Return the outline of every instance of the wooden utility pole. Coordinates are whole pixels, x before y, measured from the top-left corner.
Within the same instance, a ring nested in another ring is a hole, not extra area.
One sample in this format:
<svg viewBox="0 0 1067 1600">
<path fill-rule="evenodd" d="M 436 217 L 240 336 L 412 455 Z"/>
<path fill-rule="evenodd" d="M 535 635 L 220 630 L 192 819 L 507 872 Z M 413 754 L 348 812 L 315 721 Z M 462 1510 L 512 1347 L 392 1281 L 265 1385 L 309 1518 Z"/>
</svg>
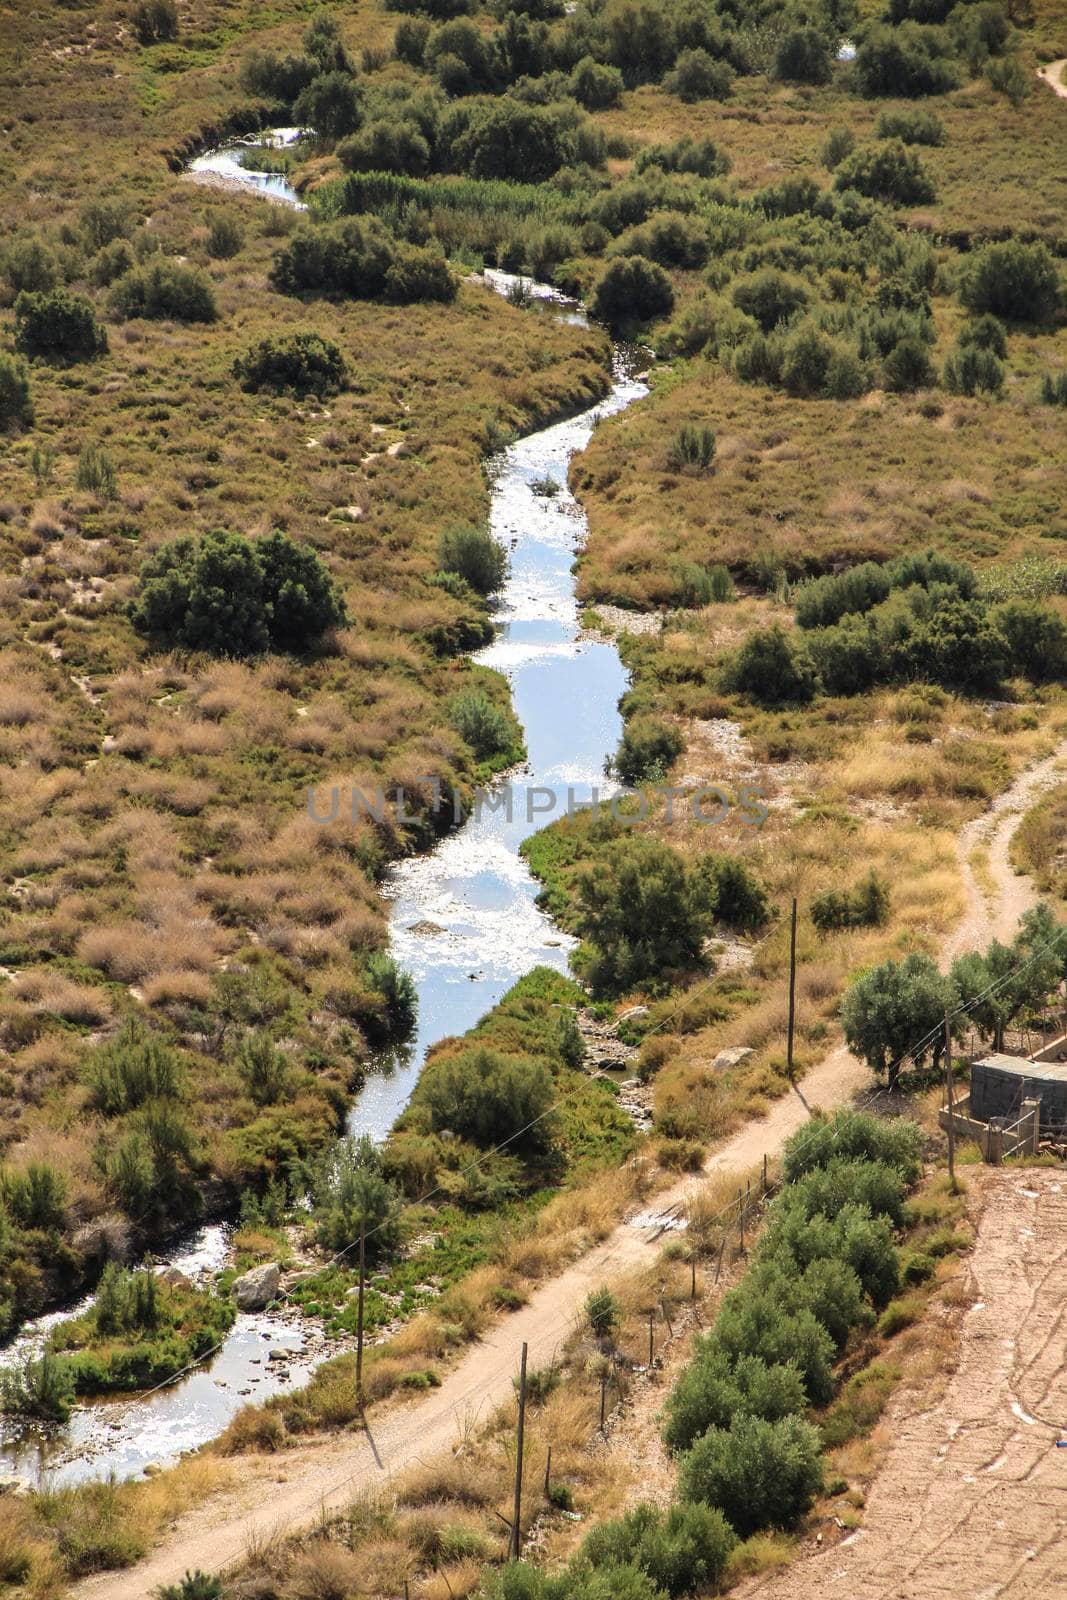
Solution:
<svg viewBox="0 0 1067 1600">
<path fill-rule="evenodd" d="M 549 1499 L 551 1479 L 552 1447 L 550 1443 L 547 1449 L 547 1456 L 544 1480 L 544 1498 Z"/>
<path fill-rule="evenodd" d="M 740 1242 L 740 1251 L 743 1255 L 745 1251 L 745 1239 L 744 1226 L 745 1222 L 744 1205 L 744 1196 L 743 1191 L 739 1188 L 738 1194 L 739 1216 Z"/>
<path fill-rule="evenodd" d="M 954 1111 L 954 1102 L 952 1072 L 952 1044 L 950 1020 L 946 1014 L 944 1022 L 944 1047 L 947 1114 L 948 1166 L 951 1186 L 955 1189 L 955 1135 L 953 1115 Z"/>
<path fill-rule="evenodd" d="M 365 1247 L 366 1227 L 365 1218 L 361 1218 L 359 1244 L 359 1279 L 357 1313 L 357 1338 L 356 1381 L 357 1403 L 362 1413 L 364 1406 L 363 1375 L 365 1281 Z"/>
<path fill-rule="evenodd" d="M 521 1351 L 516 1449 L 516 1462 L 512 1521 L 509 1551 L 509 1560 L 518 1561 L 521 1553 L 521 1507 L 525 1417 L 527 1390 L 527 1364 L 528 1346 L 524 1341 Z"/>
<path fill-rule="evenodd" d="M 797 899 L 793 897 L 791 907 L 790 960 L 787 1043 L 787 1077 L 792 1083 L 794 1070 L 793 1063 L 795 1019 L 796 940 L 797 930 Z"/>
</svg>

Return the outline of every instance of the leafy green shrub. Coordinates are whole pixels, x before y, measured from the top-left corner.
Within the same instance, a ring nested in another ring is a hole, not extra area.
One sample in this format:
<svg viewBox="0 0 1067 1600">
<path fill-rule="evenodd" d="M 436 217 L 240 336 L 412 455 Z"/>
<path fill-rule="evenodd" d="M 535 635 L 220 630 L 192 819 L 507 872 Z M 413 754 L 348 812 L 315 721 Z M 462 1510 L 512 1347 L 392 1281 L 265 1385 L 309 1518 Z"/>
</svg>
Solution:
<svg viewBox="0 0 1067 1600">
<path fill-rule="evenodd" d="M 832 75 L 832 60 L 825 34 L 815 27 L 801 24 L 788 29 L 779 36 L 774 62 L 774 76 L 780 80 L 818 85 L 829 82 Z"/>
<path fill-rule="evenodd" d="M 261 96 L 290 108 L 317 74 L 317 64 L 309 56 L 289 54 L 281 57 L 275 52 L 257 49 L 249 50 L 243 59 L 240 71 L 240 86 L 249 95 Z"/>
<path fill-rule="evenodd" d="M 531 1058 L 509 1056 L 478 1046 L 445 1058 L 431 1059 L 424 1070 L 417 1092 L 418 1107 L 426 1111 L 432 1131 L 448 1130 L 486 1150 L 506 1143 L 514 1154 L 540 1156 L 550 1147 L 555 1129 L 553 1110 L 555 1096 L 550 1074 L 543 1063 Z"/>
<path fill-rule="evenodd" d="M 611 1339 L 620 1325 L 622 1314 L 620 1305 L 605 1286 L 590 1293 L 585 1302 L 584 1309 L 585 1319 L 594 1337 L 602 1342 Z"/>
<path fill-rule="evenodd" d="M 23 362 L 0 351 L 0 431 L 32 426 L 34 419 L 34 411 L 27 367 Z"/>
<path fill-rule="evenodd" d="M 850 890 L 829 890 L 814 898 L 811 905 L 811 917 L 816 928 L 823 932 L 847 928 L 884 925 L 888 915 L 890 897 L 887 883 L 872 869 L 856 887 Z"/>
<path fill-rule="evenodd" d="M 178 11 L 175 0 L 140 0 L 131 13 L 131 22 L 135 36 L 142 46 L 150 46 L 158 43 L 172 41 L 177 38 L 179 29 Z"/>
<path fill-rule="evenodd" d="M 1031 77 L 1016 55 L 993 58 L 986 64 L 985 75 L 991 86 L 998 92 L 1004 94 L 1015 108 L 1020 107 L 1031 91 Z"/>
<path fill-rule="evenodd" d="M 420 176 L 429 170 L 431 159 L 429 142 L 415 122 L 399 119 L 380 119 L 366 124 L 359 132 L 340 141 L 334 153 L 347 172 L 394 172 Z M 411 23 L 401 24 L 401 28 L 415 26 Z"/>
<path fill-rule="evenodd" d="M 233 362 L 233 372 L 247 390 L 270 389 L 280 393 L 290 391 L 299 394 L 313 393 L 321 397 L 342 388 L 346 375 L 345 361 L 337 344 L 315 333 L 298 333 L 265 338 Z"/>
<path fill-rule="evenodd" d="M 886 388 L 895 392 L 911 392 L 930 385 L 934 380 L 932 363 L 925 343 L 919 337 L 907 336 L 898 341 L 888 353 L 883 363 L 883 380 Z"/>
<path fill-rule="evenodd" d="M 50 1231 L 60 1231 L 66 1220 L 66 1179 L 50 1162 L 31 1162 L 24 1171 L 16 1173 L 0 1168 L 0 1199 L 10 1218 L 23 1228 Z"/>
<path fill-rule="evenodd" d="M 893 590 L 914 587 L 950 586 L 965 600 L 975 595 L 976 583 L 974 572 L 962 563 L 933 551 L 905 556 L 886 564 L 866 562 L 847 569 L 842 573 L 814 579 L 795 589 L 794 600 L 797 622 L 802 629 L 825 627 L 838 621 L 847 614 L 868 612 L 886 600 Z"/>
<path fill-rule="evenodd" d="M 56 288 L 60 280 L 59 264 L 52 250 L 36 235 L 13 240 L 0 254 L 0 267 L 12 293 L 17 296 L 21 291 L 42 292 Z"/>
<path fill-rule="evenodd" d="M 398 1241 L 401 1200 L 399 1193 L 385 1177 L 382 1153 L 366 1134 L 358 1138 L 347 1137 L 339 1141 L 332 1151 L 319 1162 L 312 1175 L 311 1191 L 318 1242 L 328 1250 L 351 1254 L 351 1247 L 359 1242 L 361 1225 L 364 1231 L 366 1253 L 373 1260 L 392 1251 Z"/>
<path fill-rule="evenodd" d="M 899 963 L 890 960 L 856 978 L 842 1001 L 841 1016 L 847 1042 L 877 1074 L 888 1073 L 890 1087 L 894 1088 L 904 1056 L 913 1053 L 916 1039 L 931 1041 L 917 1056 L 920 1062 L 934 1041 L 939 1041 L 941 1024 L 956 1002 L 955 985 L 941 974 L 930 958 L 914 952 Z"/>
<path fill-rule="evenodd" d="M 703 942 L 711 930 L 715 906 L 715 887 L 708 877 L 670 847 L 643 835 L 621 839 L 609 858 L 596 861 L 578 880 L 578 931 L 591 947 L 585 962 L 590 983 L 596 992 L 624 991 L 642 980 L 655 979 L 668 971 L 695 967 L 701 960 Z"/>
<path fill-rule="evenodd" d="M 964 306 L 974 314 L 990 313 L 1007 321 L 1044 323 L 1051 319 L 1061 304 L 1062 295 L 1057 265 L 1047 246 L 1041 243 L 1024 244 L 1015 239 L 986 245 L 966 260 L 960 275 L 959 295 Z"/>
<path fill-rule="evenodd" d="M 277 531 L 252 541 L 232 533 L 214 532 L 197 540 L 186 536 L 174 540 L 146 560 L 141 569 L 139 594 L 130 611 L 135 626 L 159 646 L 205 650 L 216 655 L 247 656 L 270 650 L 300 653 L 316 646 L 328 630 L 342 625 L 347 617 L 340 593 L 314 550 Z"/>
<path fill-rule="evenodd" d="M 730 168 L 729 158 L 709 136 L 697 139 L 687 135 L 669 144 L 652 144 L 641 148 L 634 161 L 634 171 L 639 174 L 654 166 L 666 172 L 689 173 L 703 177 L 712 177 L 726 174 Z"/>
<path fill-rule="evenodd" d="M 506 708 L 490 698 L 484 690 L 474 689 L 456 696 L 448 703 L 448 721 L 471 748 L 481 762 L 509 752 L 514 742 L 514 726 Z"/>
<path fill-rule="evenodd" d="M 959 75 L 954 63 L 946 56 L 947 46 L 940 30 L 920 26 L 911 21 L 896 27 L 876 25 L 867 29 L 856 55 L 854 70 L 859 91 L 867 97 L 904 97 L 911 98 L 944 93 L 958 86 Z"/>
<path fill-rule="evenodd" d="M 459 285 L 439 248 L 431 246 L 423 247 L 398 242 L 393 259 L 386 272 L 384 290 L 386 299 L 398 304 L 425 302 L 451 303 L 456 297 Z"/>
<path fill-rule="evenodd" d="M 219 1600 L 223 1593 L 222 1580 L 198 1570 L 186 1572 L 179 1584 L 164 1586 L 157 1591 L 159 1600 Z"/>
<path fill-rule="evenodd" d="M 921 1250 L 914 1250 L 904 1256 L 900 1265 L 900 1281 L 908 1287 L 928 1281 L 936 1272 L 936 1258 Z"/>
<path fill-rule="evenodd" d="M 1067 406 L 1067 371 L 1056 374 L 1043 374 L 1041 388 L 1041 399 L 1044 404 L 1062 406 Z"/>
<path fill-rule="evenodd" d="M 688 465 L 704 471 L 710 466 L 715 454 L 716 440 L 713 430 L 706 426 L 699 428 L 691 424 L 685 424 L 676 435 L 670 449 L 669 457 L 670 465 L 677 470 Z"/>
<path fill-rule="evenodd" d="M 979 348 L 973 345 L 968 345 L 947 356 L 943 370 L 944 387 L 951 393 L 972 396 L 979 392 L 996 395 L 1002 388 L 1005 376 L 1004 365 L 991 350 Z"/>
<path fill-rule="evenodd" d="M 642 224 L 626 230 L 612 245 L 608 253 L 613 258 L 617 256 L 643 256 L 666 267 L 697 268 L 706 262 L 709 250 L 707 226 L 699 220 L 678 212 L 658 212 Z"/>
<path fill-rule="evenodd" d="M 464 131 L 452 142 L 452 159 L 458 169 L 475 178 L 512 180 L 533 183 L 546 181 L 575 154 L 573 130 L 568 130 L 553 109 L 527 105 L 505 98 L 481 103 L 473 112 Z"/>
<path fill-rule="evenodd" d="M 714 1331 L 716 1343 L 734 1366 L 744 1356 L 757 1356 L 769 1367 L 793 1365 L 799 1372 L 809 1403 L 825 1404 L 832 1392 L 833 1343 L 827 1331 L 808 1308 L 796 1310 L 784 1307 L 778 1293 L 761 1291 L 756 1285 L 743 1282 L 739 1288 L 730 1292 L 724 1299 Z"/>
<path fill-rule="evenodd" d="M 898 141 L 907 145 L 941 146 L 945 138 L 944 126 L 936 113 L 928 109 L 908 108 L 895 110 L 885 110 L 879 114 L 874 130 L 875 138 Z"/>
<path fill-rule="evenodd" d="M 843 126 L 837 126 L 830 129 L 820 149 L 820 159 L 824 167 L 829 171 L 834 171 L 846 157 L 850 155 L 855 146 L 855 136 L 851 128 Z"/>
<path fill-rule="evenodd" d="M 838 190 L 851 189 L 870 197 L 899 205 L 912 205 L 930 202 L 935 198 L 935 187 L 918 154 L 899 139 L 892 139 L 853 152 L 836 170 L 833 187 Z"/>
<path fill-rule="evenodd" d="M 764 333 L 768 333 L 779 324 L 788 320 L 808 303 L 808 290 L 798 279 L 773 269 L 766 269 L 736 283 L 731 291 L 734 304 L 745 314 L 754 318 Z"/>
<path fill-rule="evenodd" d="M 106 333 L 98 324 L 91 304 L 61 288 L 38 292 L 22 291 L 15 301 L 15 345 L 20 353 L 56 364 L 92 359 L 106 352 L 108 347 Z"/>
<path fill-rule="evenodd" d="M 230 259 L 237 255 L 242 247 L 244 240 L 243 230 L 236 219 L 224 213 L 218 213 L 210 218 L 206 244 L 208 253 L 214 259 Z"/>
<path fill-rule="evenodd" d="M 588 111 L 610 109 L 620 103 L 624 86 L 624 80 L 618 68 L 597 62 L 592 56 L 586 55 L 574 67 L 570 75 L 569 88 L 573 98 Z"/>
<path fill-rule="evenodd" d="M 178 1098 L 180 1090 L 178 1058 L 172 1048 L 161 1038 L 131 1018 L 112 1040 L 101 1046 L 89 1056 L 85 1071 L 85 1080 L 90 1092 L 91 1104 L 104 1115 L 110 1117 L 122 1116 L 151 1100 Z"/>
<path fill-rule="evenodd" d="M 685 1452 L 711 1427 L 727 1429 L 736 1415 L 749 1414 L 771 1422 L 806 1409 L 807 1399 L 798 1369 L 790 1363 L 769 1364 L 757 1356 L 743 1355 L 732 1364 L 716 1341 L 714 1332 L 698 1342 L 696 1354 L 684 1369 L 666 1401 L 663 1436 L 668 1448 L 677 1453 Z"/>
<path fill-rule="evenodd" d="M 810 1218 L 820 1213 L 831 1218 L 847 1204 L 865 1206 L 872 1216 L 887 1216 L 897 1226 L 903 1221 L 905 1183 L 898 1171 L 887 1162 L 864 1158 L 852 1160 L 837 1155 L 824 1165 L 809 1169 L 790 1184 L 789 1205 L 800 1209 Z"/>
<path fill-rule="evenodd" d="M 486 596 L 499 589 L 507 578 L 508 560 L 505 549 L 486 527 L 463 525 L 445 529 L 441 534 L 438 547 L 439 564 L 443 571 L 458 574 L 476 593 Z"/>
<path fill-rule="evenodd" d="M 365 973 L 368 983 L 383 998 L 389 1037 L 393 1039 L 403 1038 L 413 1030 L 417 1019 L 417 989 L 411 976 L 386 952 L 378 951 L 371 954 L 365 966 Z"/>
<path fill-rule="evenodd" d="M 631 1566 L 646 1573 L 659 1590 L 672 1597 L 705 1590 L 720 1580 L 737 1539 L 720 1510 L 693 1503 L 673 1505 L 665 1514 L 651 1504 L 640 1504 L 619 1520 L 603 1523 L 589 1534 L 583 1544 L 580 1557 L 596 1570 Z"/>
<path fill-rule="evenodd" d="M 198 269 L 170 260 L 152 260 L 123 274 L 113 285 L 109 299 L 112 310 L 123 319 L 143 318 L 156 320 L 171 319 L 188 322 L 214 322 L 218 315 L 213 286 L 209 278 Z"/>
<path fill-rule="evenodd" d="M 39 1359 L 26 1356 L 18 1366 L 0 1369 L 0 1413 L 21 1418 L 63 1423 L 70 1419 L 74 1394 L 74 1382 L 68 1363 L 46 1351 Z"/>
<path fill-rule="evenodd" d="M 234 1065 L 250 1096 L 257 1105 L 264 1106 L 274 1105 L 287 1098 L 290 1092 L 292 1077 L 286 1055 L 277 1048 L 269 1034 L 261 1030 L 254 1030 L 245 1034 L 239 1043 L 234 1058 Z"/>
<path fill-rule="evenodd" d="M 1067 626 L 1059 615 L 1047 607 L 1022 599 L 1009 601 L 997 607 L 993 614 L 993 622 L 1008 645 L 1010 670 L 1034 682 L 1063 681 L 1067 675 Z"/>
<path fill-rule="evenodd" d="M 646 716 L 633 718 L 626 726 L 613 762 L 617 774 L 626 785 L 662 781 L 669 767 L 685 747 L 685 740 L 676 727 Z"/>
<path fill-rule="evenodd" d="M 359 85 L 350 73 L 341 69 L 317 74 L 298 94 L 293 107 L 294 118 L 300 126 L 311 128 L 320 139 L 332 143 L 353 133 L 359 128 L 363 115 L 362 98 Z"/>
<path fill-rule="evenodd" d="M 112 457 L 93 441 L 87 441 L 79 453 L 75 471 L 75 485 L 81 490 L 99 495 L 108 500 L 116 499 L 118 480 Z"/>
<path fill-rule="evenodd" d="M 771 705 L 809 702 L 816 692 L 817 682 L 815 669 L 805 645 L 791 637 L 777 624 L 770 628 L 752 632 L 723 670 L 724 685 L 728 690 L 749 695 L 760 704 Z"/>
<path fill-rule="evenodd" d="M 703 100 L 724 100 L 731 95 L 735 72 L 727 62 L 713 58 L 702 47 L 683 51 L 678 56 L 674 67 L 663 80 L 663 87 L 669 93 L 677 95 L 683 102 L 692 103 Z"/>
<path fill-rule="evenodd" d="M 685 1498 L 719 1508 L 732 1528 L 742 1539 L 769 1527 L 788 1527 L 809 1510 L 822 1487 L 823 1473 L 818 1430 L 795 1415 L 773 1422 L 740 1414 L 728 1430 L 712 1429 L 699 1440 L 683 1461 L 680 1478 L 681 1492 Z"/>
<path fill-rule="evenodd" d="M 592 315 L 616 330 L 635 324 L 643 324 L 669 314 L 674 304 L 674 293 L 671 281 L 661 266 L 639 255 L 619 257 L 611 261 L 598 281 L 591 302 Z"/>
<path fill-rule="evenodd" d="M 886 1217 L 872 1217 L 867 1207 L 854 1203 L 845 1204 L 833 1218 L 817 1213 L 810 1217 L 803 1203 L 792 1202 L 788 1190 L 774 1210 L 772 1222 L 760 1240 L 759 1257 L 775 1261 L 800 1274 L 814 1261 L 827 1258 L 845 1263 L 853 1271 L 873 1305 L 884 1305 L 898 1289 L 898 1259 L 892 1222 Z"/>
<path fill-rule="evenodd" d="M 671 569 L 675 582 L 675 603 L 685 608 L 696 608 L 715 603 L 727 603 L 735 598 L 735 588 L 729 569 L 720 563 L 708 568 L 695 563 L 681 561 L 674 564 Z"/>
<path fill-rule="evenodd" d="M 968 319 L 959 332 L 957 343 L 961 349 L 972 348 L 989 352 L 1001 360 L 1007 357 L 1007 333 L 1002 322 L 996 317 L 988 313 Z"/>
</svg>

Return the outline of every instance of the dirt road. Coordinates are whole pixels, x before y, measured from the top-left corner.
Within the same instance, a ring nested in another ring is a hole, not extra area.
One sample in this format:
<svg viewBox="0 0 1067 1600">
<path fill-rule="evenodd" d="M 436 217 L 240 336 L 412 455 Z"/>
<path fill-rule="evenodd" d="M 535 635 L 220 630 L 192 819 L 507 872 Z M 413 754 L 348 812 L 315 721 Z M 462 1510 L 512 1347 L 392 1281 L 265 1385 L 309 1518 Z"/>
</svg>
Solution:
<svg viewBox="0 0 1067 1600">
<path fill-rule="evenodd" d="M 1065 69 L 1067 69 L 1067 58 L 1062 58 L 1049 63 L 1038 69 L 1037 75 L 1052 88 L 1053 92 L 1062 98 L 1067 98 L 1067 78 L 1065 78 Z"/>
<path fill-rule="evenodd" d="M 249 1546 L 313 1521 L 322 1509 L 340 1508 L 360 1490 L 382 1484 L 408 1466 L 451 1448 L 465 1424 L 490 1410 L 509 1396 L 522 1341 L 528 1342 L 531 1367 L 544 1366 L 567 1335 L 590 1290 L 647 1262 L 662 1243 L 659 1228 L 623 1223 L 604 1242 L 535 1293 L 526 1307 L 503 1321 L 469 1352 L 438 1390 L 420 1402 L 384 1409 L 372 1423 L 372 1436 L 342 1435 L 294 1455 L 250 1460 L 241 1490 L 217 1497 L 185 1518 L 162 1545 L 132 1571 L 100 1574 L 82 1582 L 74 1591 L 85 1600 L 143 1600 L 159 1584 L 176 1582 L 191 1565 L 216 1572 L 240 1560 Z M 841 1046 L 803 1079 L 804 1102 L 794 1092 L 777 1102 L 766 1116 L 747 1125 L 708 1158 L 706 1173 L 748 1172 L 808 1119 L 807 1107 L 831 1109 L 851 1100 L 871 1080 L 866 1068 Z M 992 925 L 1017 920 L 1016 896 L 1027 889 L 1006 864 L 1007 841 L 1022 811 L 1050 779 L 1056 756 L 1025 772 L 981 819 L 997 836 L 1006 827 L 1003 855 L 990 851 L 997 904 L 987 908 L 967 861 L 980 835 L 977 825 L 968 845 L 961 842 L 961 867 L 968 885 L 969 909 L 964 921 L 967 945 L 988 941 Z M 656 1215 L 681 1206 L 698 1179 L 688 1178 L 655 1198 Z"/>
<path fill-rule="evenodd" d="M 740 1591 L 763 1600 L 813 1600 L 813 1596 L 868 1600 L 1045 1600 L 1067 1593 L 1067 1451 L 1056 1444 L 1067 1437 L 1067 1184 L 1061 1171 L 1035 1169 L 1000 1173 L 992 1185 L 970 1266 L 969 1308 L 962 1320 L 959 1364 L 940 1398 L 927 1408 L 921 1392 L 903 1392 L 892 1404 L 884 1423 L 894 1442 L 867 1500 L 863 1528 L 839 1545 Z"/>
</svg>

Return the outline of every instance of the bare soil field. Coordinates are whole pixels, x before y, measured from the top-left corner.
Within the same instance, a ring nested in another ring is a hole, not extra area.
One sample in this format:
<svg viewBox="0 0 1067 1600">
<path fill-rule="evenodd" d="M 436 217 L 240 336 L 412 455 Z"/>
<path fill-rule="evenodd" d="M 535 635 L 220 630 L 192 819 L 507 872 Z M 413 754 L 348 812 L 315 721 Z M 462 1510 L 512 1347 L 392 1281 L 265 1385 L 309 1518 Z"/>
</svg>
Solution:
<svg viewBox="0 0 1067 1600">
<path fill-rule="evenodd" d="M 897 1395 L 882 1424 L 892 1443 L 867 1500 L 863 1527 L 837 1545 L 738 1592 L 766 1600 L 796 1600 L 839 1595 L 855 1600 L 1011 1600 L 1067 1593 L 1067 1448 L 1057 1447 L 1067 1436 L 1067 1177 L 1059 1170 L 1033 1168 L 989 1174 L 977 1243 L 968 1265 L 957 1362 L 949 1378 Z"/>
</svg>

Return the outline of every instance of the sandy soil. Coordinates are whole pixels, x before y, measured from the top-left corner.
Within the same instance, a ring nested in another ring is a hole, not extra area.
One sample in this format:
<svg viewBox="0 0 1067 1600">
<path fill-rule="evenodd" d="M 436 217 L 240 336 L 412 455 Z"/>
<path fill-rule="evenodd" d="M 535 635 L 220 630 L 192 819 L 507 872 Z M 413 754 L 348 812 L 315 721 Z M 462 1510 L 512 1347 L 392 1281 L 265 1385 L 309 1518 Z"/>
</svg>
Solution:
<svg viewBox="0 0 1067 1600">
<path fill-rule="evenodd" d="M 842 1543 L 737 1592 L 767 1600 L 812 1600 L 834 1595 L 854 1600 L 1045 1600 L 1067 1594 L 1067 1448 L 1056 1447 L 1067 1435 L 1067 1179 L 1061 1171 L 1035 1169 L 1000 1173 L 991 1180 L 976 1247 L 969 1263 L 969 1306 L 961 1320 L 958 1365 L 936 1397 L 913 1391 L 898 1394 L 884 1420 L 893 1443 L 868 1498 L 863 1527 Z"/>
<path fill-rule="evenodd" d="M 252 1458 L 242 1465 L 243 1487 L 189 1513 L 162 1545 L 132 1571 L 96 1575 L 75 1587 L 84 1600 L 142 1600 L 159 1584 L 176 1582 L 190 1566 L 217 1572 L 239 1561 L 249 1546 L 313 1521 L 324 1510 L 340 1508 L 361 1490 L 382 1484 L 408 1466 L 452 1448 L 463 1430 L 509 1396 L 522 1341 L 526 1341 L 532 1367 L 546 1365 L 570 1332 L 589 1291 L 652 1260 L 662 1241 L 662 1218 L 678 1214 L 701 1178 L 687 1178 L 655 1198 L 655 1212 L 619 1225 L 605 1241 L 536 1292 L 526 1307 L 498 1324 L 425 1400 L 374 1412 L 370 1437 L 351 1433 L 274 1459 Z M 1025 772 L 985 815 L 961 834 L 960 861 L 968 891 L 968 914 L 946 953 L 987 941 L 995 929 L 1011 931 L 1029 889 L 1007 864 L 1006 845 L 1021 813 L 1054 778 L 1056 755 Z M 774 1155 L 814 1108 L 831 1109 L 850 1101 L 870 1083 L 869 1071 L 841 1046 L 804 1077 L 801 1091 L 777 1101 L 766 1116 L 749 1123 L 708 1158 L 705 1174 L 750 1173 L 766 1154 Z M 968 859 L 985 827 L 994 834 L 989 863 L 996 887 L 996 904 L 988 908 L 974 880 Z M 892 1594 L 916 1598 L 920 1591 L 898 1588 Z M 982 1590 L 982 1600 L 993 1600 L 999 1589 Z M 1052 1594 L 1048 1587 L 1015 1593 Z M 955 1594 L 979 1596 L 979 1589 L 957 1590 Z M 1003 1328 L 1019 1320 L 1014 1312 Z M 1002 852 L 996 843 L 1005 829 Z"/>
<path fill-rule="evenodd" d="M 1065 69 L 1067 69 L 1067 58 L 1060 58 L 1038 69 L 1037 75 L 1061 98 L 1067 98 L 1067 78 L 1065 78 Z"/>
</svg>

